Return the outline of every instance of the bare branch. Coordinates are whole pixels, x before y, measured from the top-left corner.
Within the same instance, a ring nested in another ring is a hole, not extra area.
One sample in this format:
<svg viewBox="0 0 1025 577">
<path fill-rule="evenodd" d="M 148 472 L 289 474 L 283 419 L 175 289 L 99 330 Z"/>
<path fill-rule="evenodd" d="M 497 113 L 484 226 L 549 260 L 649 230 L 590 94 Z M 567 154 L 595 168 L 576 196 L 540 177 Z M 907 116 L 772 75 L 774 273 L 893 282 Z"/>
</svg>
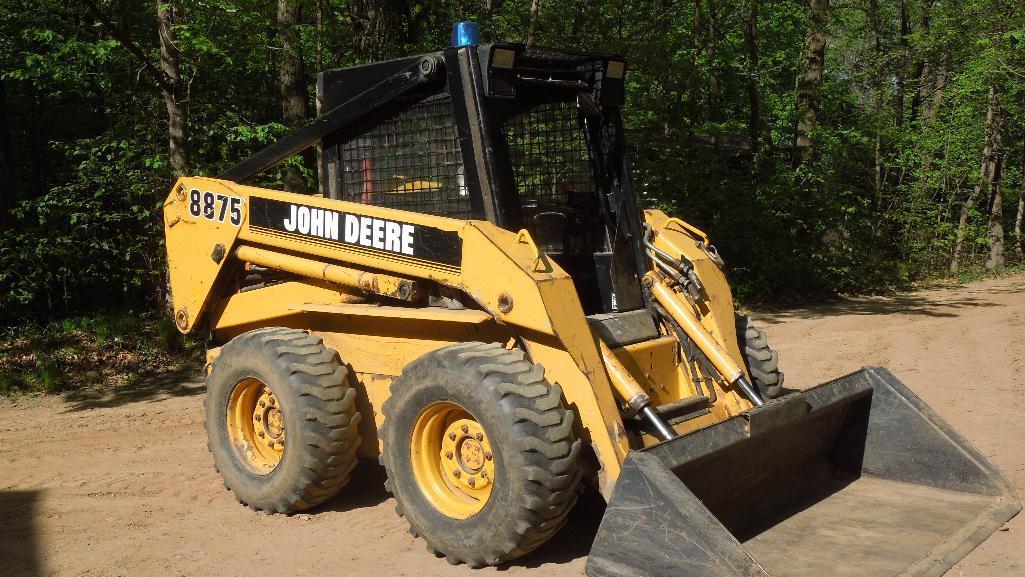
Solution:
<svg viewBox="0 0 1025 577">
<path fill-rule="evenodd" d="M 94 0 L 84 0 L 84 4 L 88 12 L 98 20 L 107 32 L 119 42 L 122 46 L 136 57 L 142 67 L 155 81 L 164 92 L 171 94 L 175 93 L 175 83 L 167 74 L 155 67 L 140 47 L 136 44 L 121 30 L 100 11 Z"/>
</svg>

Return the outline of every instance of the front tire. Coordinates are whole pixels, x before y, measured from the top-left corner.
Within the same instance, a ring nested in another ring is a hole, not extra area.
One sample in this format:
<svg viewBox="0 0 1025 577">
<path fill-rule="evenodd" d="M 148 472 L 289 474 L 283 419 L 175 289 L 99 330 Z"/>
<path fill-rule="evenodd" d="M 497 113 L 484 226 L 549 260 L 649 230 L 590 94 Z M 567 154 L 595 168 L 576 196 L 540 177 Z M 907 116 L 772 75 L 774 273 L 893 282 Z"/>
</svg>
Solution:
<svg viewBox="0 0 1025 577">
<path fill-rule="evenodd" d="M 355 406 L 356 391 L 349 386 L 348 371 L 341 363 L 336 352 L 324 346 L 321 338 L 302 330 L 282 328 L 267 328 L 244 333 L 223 346 L 208 375 L 205 403 L 209 449 L 226 486 L 243 505 L 269 513 L 291 513 L 320 504 L 334 495 L 348 482 L 350 473 L 357 462 L 356 451 L 360 442 L 358 427 L 360 415 Z"/>
<path fill-rule="evenodd" d="M 545 380 L 543 368 L 526 360 L 522 350 L 507 350 L 500 344 L 471 342 L 452 345 L 426 354 L 409 364 L 391 386 L 391 395 L 382 407 L 385 420 L 380 434 L 385 447 L 381 459 L 387 473 L 386 488 L 396 497 L 398 513 L 407 519 L 413 533 L 425 539 L 429 551 L 446 556 L 450 563 L 466 563 L 472 567 L 498 564 L 522 556 L 544 543 L 561 527 L 576 501 L 575 489 L 582 475 L 577 460 L 581 445 L 573 433 L 574 413 L 562 407 L 560 387 Z"/>
<path fill-rule="evenodd" d="M 766 333 L 755 326 L 747 315 L 738 315 L 736 319 L 736 327 L 739 347 L 743 353 L 748 371 L 760 393 L 765 397 L 773 399 L 783 395 L 784 374 L 779 370 L 778 353 L 769 347 Z"/>
</svg>

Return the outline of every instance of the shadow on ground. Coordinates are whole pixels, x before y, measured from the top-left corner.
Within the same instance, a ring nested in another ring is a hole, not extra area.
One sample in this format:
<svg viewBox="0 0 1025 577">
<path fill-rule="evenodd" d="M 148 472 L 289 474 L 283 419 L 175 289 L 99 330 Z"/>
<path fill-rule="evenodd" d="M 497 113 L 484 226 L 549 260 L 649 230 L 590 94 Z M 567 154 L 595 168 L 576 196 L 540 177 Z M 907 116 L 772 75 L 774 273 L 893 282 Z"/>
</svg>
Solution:
<svg viewBox="0 0 1025 577">
<path fill-rule="evenodd" d="M 66 412 L 75 412 L 101 408 L 109 408 L 135 402 L 158 401 L 173 397 L 191 396 L 201 394 L 204 390 L 200 369 L 193 367 L 140 376 L 129 383 L 112 387 L 90 387 L 65 391 L 60 396 L 70 404 Z"/>
<path fill-rule="evenodd" d="M 570 514 L 565 525 L 546 543 L 532 553 L 508 564 L 534 568 L 550 564 L 563 564 L 587 556 L 605 511 L 605 503 L 597 493 L 589 493 L 582 496 Z M 378 506 L 392 497 L 384 487 L 386 476 L 384 468 L 375 460 L 361 459 L 352 474 L 350 483 L 336 496 L 321 506 L 308 512 L 313 515 L 349 511 Z"/>
<path fill-rule="evenodd" d="M 376 459 L 367 459 L 361 458 L 352 473 L 350 482 L 335 496 L 322 505 L 310 511 L 314 515 L 323 513 L 342 512 L 374 507 L 389 499 L 390 495 L 384 487 L 386 476 L 384 468 L 380 465 Z"/>
<path fill-rule="evenodd" d="M 588 555 L 606 508 L 605 503 L 595 491 L 582 496 L 568 517 L 566 525 L 562 528 L 547 542 L 535 551 L 523 558 L 513 561 L 510 565 L 521 565 L 531 569 L 550 564 L 564 564 Z"/>
<path fill-rule="evenodd" d="M 44 574 L 39 541 L 40 531 L 36 523 L 39 513 L 40 491 L 22 491 L 0 491 L 0 577 L 40 577 Z"/>
<path fill-rule="evenodd" d="M 755 316 L 765 324 L 774 324 L 793 319 L 815 319 L 845 315 L 876 315 L 895 314 L 916 315 L 941 318 L 959 317 L 963 309 L 1000 306 L 986 299 L 971 297 L 958 300 L 942 300 L 925 293 L 918 293 L 883 297 L 853 297 L 811 307 L 785 310 L 779 309 L 772 309 L 757 311 Z M 986 291 L 984 294 L 999 291 Z M 1016 290 L 1025 290 L 1024 286 Z M 1000 292 L 1017 292 L 1011 290 Z"/>
</svg>

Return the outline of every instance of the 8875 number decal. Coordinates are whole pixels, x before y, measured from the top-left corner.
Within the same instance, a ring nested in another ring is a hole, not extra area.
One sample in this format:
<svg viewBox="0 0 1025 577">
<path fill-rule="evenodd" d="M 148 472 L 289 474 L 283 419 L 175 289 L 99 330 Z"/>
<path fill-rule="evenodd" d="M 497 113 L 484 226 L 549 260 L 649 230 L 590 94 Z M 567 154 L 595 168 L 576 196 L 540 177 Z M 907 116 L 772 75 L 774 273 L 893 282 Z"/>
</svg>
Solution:
<svg viewBox="0 0 1025 577">
<path fill-rule="evenodd" d="M 218 222 L 225 222 L 226 218 L 233 226 L 240 226 L 242 219 L 242 198 L 226 195 L 220 193 L 216 194 L 210 191 L 202 192 L 197 189 L 190 190 L 189 211 L 194 217 L 202 217 L 208 220 Z"/>
</svg>

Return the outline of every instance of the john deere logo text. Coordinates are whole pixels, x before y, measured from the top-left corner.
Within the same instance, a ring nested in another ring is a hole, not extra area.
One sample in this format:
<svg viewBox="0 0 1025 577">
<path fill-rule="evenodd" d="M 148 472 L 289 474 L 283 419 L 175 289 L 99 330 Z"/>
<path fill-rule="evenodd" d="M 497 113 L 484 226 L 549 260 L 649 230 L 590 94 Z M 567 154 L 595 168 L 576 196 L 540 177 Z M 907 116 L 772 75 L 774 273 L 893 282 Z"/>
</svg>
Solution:
<svg viewBox="0 0 1025 577">
<path fill-rule="evenodd" d="M 457 231 L 443 229 L 425 224 L 402 222 L 399 211 L 391 211 L 387 218 L 362 214 L 359 205 L 347 203 L 353 212 L 255 196 L 251 196 L 248 200 L 250 230 L 258 234 L 285 235 L 321 245 L 333 246 L 345 251 L 353 250 L 363 253 L 375 253 L 408 261 L 453 269 L 458 269 L 461 263 L 462 241 Z"/>
<path fill-rule="evenodd" d="M 283 226 L 286 231 L 338 241 L 403 254 L 414 255 L 414 225 L 363 216 L 344 214 L 330 210 L 292 204 L 289 216 L 283 220 Z"/>
</svg>

